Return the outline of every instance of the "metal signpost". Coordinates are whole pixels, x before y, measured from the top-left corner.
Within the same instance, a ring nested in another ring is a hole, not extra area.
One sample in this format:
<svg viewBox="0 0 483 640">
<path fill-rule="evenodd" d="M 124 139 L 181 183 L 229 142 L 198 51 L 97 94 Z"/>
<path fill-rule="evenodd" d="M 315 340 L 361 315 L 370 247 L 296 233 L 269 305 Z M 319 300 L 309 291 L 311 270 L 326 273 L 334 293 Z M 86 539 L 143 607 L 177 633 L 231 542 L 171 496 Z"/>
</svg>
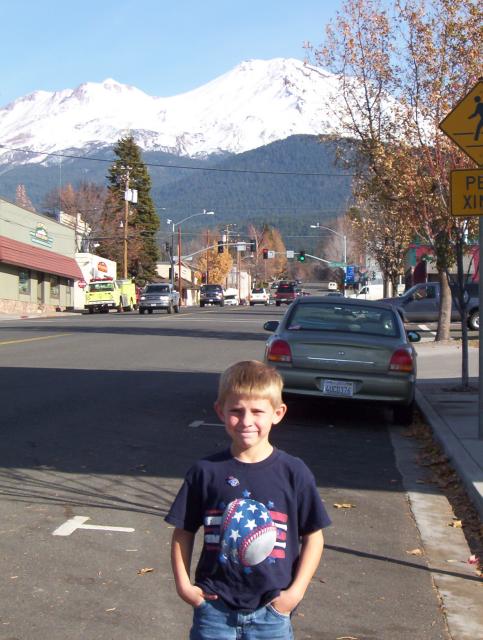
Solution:
<svg viewBox="0 0 483 640">
<path fill-rule="evenodd" d="M 478 165 L 478 169 L 456 170 L 451 172 L 451 214 L 457 216 L 466 217 L 479 215 L 479 293 L 481 297 L 481 249 L 483 245 L 483 222 L 481 217 L 483 213 L 483 81 L 481 77 L 474 86 L 459 102 L 440 124 L 441 130 L 447 135 Z M 483 440 L 483 332 L 480 322 L 479 332 L 479 438 Z"/>
</svg>

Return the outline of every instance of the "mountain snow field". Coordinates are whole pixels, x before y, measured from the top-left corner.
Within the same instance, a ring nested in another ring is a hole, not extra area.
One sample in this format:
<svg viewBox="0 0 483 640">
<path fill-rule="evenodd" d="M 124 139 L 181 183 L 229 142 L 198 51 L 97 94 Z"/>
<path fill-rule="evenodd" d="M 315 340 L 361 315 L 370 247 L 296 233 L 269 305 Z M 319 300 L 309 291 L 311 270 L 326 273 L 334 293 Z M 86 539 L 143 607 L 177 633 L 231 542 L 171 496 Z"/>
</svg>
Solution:
<svg viewBox="0 0 483 640">
<path fill-rule="evenodd" d="M 232 70 L 197 89 L 171 97 L 153 97 L 131 86 L 108 79 L 101 83 L 84 83 L 76 88 L 53 92 L 38 91 L 14 101 L 0 109 L 0 144 L 15 149 L 29 149 L 43 154 L 27 154 L 0 148 L 0 163 L 20 164 L 46 162 L 45 153 L 57 153 L 75 150 L 77 153 L 115 144 L 119 138 L 131 133 L 142 150 L 164 151 L 187 157 L 200 157 L 226 152 L 238 154 L 296 134 L 314 135 L 336 133 L 334 125 L 339 102 L 337 77 L 319 68 L 308 65 L 299 60 L 278 58 L 270 60 L 251 60 L 243 62 Z"/>
</svg>

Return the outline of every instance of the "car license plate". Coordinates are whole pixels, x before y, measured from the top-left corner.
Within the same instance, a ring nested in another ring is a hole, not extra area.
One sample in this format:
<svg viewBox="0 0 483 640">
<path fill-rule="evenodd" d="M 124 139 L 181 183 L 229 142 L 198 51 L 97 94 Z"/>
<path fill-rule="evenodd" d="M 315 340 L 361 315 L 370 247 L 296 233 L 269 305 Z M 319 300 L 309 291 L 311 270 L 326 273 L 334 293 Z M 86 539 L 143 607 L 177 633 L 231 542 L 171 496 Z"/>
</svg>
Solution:
<svg viewBox="0 0 483 640">
<path fill-rule="evenodd" d="M 156 306 L 156 303 L 151 303 L 151 306 L 154 307 Z"/>
<path fill-rule="evenodd" d="M 350 397 L 353 396 L 353 382 L 340 381 L 336 380 L 330 380 L 324 379 L 321 384 L 321 389 L 324 394 L 336 396 Z"/>
</svg>

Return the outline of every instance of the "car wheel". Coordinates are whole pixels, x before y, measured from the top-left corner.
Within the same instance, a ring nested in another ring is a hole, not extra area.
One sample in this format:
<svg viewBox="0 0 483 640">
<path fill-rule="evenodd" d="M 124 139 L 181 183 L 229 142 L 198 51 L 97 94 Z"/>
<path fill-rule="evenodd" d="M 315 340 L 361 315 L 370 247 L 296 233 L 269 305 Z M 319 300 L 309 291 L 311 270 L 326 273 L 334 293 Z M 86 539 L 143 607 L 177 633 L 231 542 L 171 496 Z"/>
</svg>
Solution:
<svg viewBox="0 0 483 640">
<path fill-rule="evenodd" d="M 171 302 L 167 308 L 167 312 L 168 314 L 172 314 L 173 312 L 173 304 L 172 306 Z"/>
<path fill-rule="evenodd" d="M 220 307 L 224 307 L 224 300 L 221 300 L 220 303 Z"/>
<path fill-rule="evenodd" d="M 204 307 L 205 305 L 205 303 L 204 302 L 200 302 L 200 307 Z"/>
<path fill-rule="evenodd" d="M 411 425 L 413 421 L 414 407 L 414 401 L 410 405 L 395 405 L 393 408 L 393 422 L 398 425 L 405 426 Z"/>
<path fill-rule="evenodd" d="M 281 302 L 280 301 L 276 301 L 275 303 L 277 307 L 281 306 Z"/>
<path fill-rule="evenodd" d="M 88 310 L 89 314 L 93 314 L 94 313 L 94 309 L 93 307 L 89 307 Z"/>
<path fill-rule="evenodd" d="M 145 311 L 145 309 L 143 308 L 139 308 L 139 314 L 143 315 Z"/>
<path fill-rule="evenodd" d="M 479 310 L 474 310 L 476 311 L 471 312 L 468 319 L 468 326 L 471 330 L 475 330 L 475 331 L 479 330 Z"/>
<path fill-rule="evenodd" d="M 153 309 L 148 309 L 148 314 L 152 314 L 153 313 Z"/>
<path fill-rule="evenodd" d="M 249 304 L 250 306 L 254 306 L 255 303 L 254 302 L 250 302 Z"/>
</svg>

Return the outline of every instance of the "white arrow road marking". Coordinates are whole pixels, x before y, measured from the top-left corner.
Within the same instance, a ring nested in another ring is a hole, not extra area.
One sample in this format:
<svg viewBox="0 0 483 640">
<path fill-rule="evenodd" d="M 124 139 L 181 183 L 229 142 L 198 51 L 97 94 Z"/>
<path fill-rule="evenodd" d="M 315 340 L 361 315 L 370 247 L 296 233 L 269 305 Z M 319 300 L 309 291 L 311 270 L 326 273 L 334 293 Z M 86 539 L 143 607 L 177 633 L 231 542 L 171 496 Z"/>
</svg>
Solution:
<svg viewBox="0 0 483 640">
<path fill-rule="evenodd" d="M 52 534 L 58 536 L 68 536 L 78 529 L 83 529 L 107 531 L 126 532 L 134 532 L 135 528 L 125 527 L 119 527 L 98 525 L 84 524 L 84 523 L 91 518 L 82 516 L 74 516 L 56 529 Z"/>
<path fill-rule="evenodd" d="M 209 423 L 205 422 L 202 420 L 196 420 L 189 424 L 188 426 L 192 428 L 198 428 L 201 426 L 206 426 L 223 427 L 224 425 L 220 423 Z"/>
</svg>

